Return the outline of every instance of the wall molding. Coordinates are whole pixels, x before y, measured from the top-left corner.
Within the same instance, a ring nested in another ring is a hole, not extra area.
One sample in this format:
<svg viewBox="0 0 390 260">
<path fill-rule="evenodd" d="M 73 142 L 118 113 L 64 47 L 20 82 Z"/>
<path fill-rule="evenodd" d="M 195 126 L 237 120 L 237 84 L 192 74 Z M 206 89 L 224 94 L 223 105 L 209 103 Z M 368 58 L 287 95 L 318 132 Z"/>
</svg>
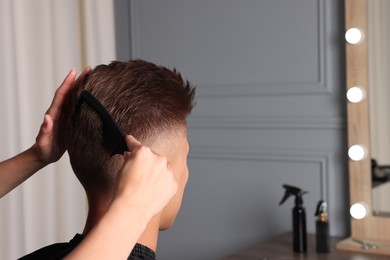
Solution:
<svg viewBox="0 0 390 260">
<path fill-rule="evenodd" d="M 196 115 L 190 117 L 189 124 L 190 129 L 304 129 L 315 130 L 332 129 L 338 130 L 347 128 L 345 118 L 341 117 L 313 116 L 301 117 L 289 116 L 291 117 L 283 116 L 268 117 L 266 116 L 194 116 Z"/>
<path fill-rule="evenodd" d="M 321 94 L 331 94 L 332 92 L 331 86 L 327 84 L 325 47 L 327 38 L 326 35 L 326 20 L 325 20 L 327 9 L 325 4 L 325 0 L 317 0 L 318 43 L 318 79 L 314 81 L 300 82 L 260 82 L 252 84 L 227 84 L 197 85 L 197 99 L 202 98 L 212 98 L 235 97 L 245 96 L 268 95 L 297 95 L 301 94 L 306 95 Z M 130 1 L 130 18 L 131 30 L 130 34 L 131 42 L 131 58 L 140 57 L 140 42 L 138 10 L 138 6 L 137 1 Z"/>
<path fill-rule="evenodd" d="M 204 160 L 218 160 L 253 161 L 284 162 L 313 163 L 318 165 L 318 172 L 320 176 L 320 192 L 321 196 L 324 200 L 329 201 L 329 171 L 330 167 L 329 166 L 334 153 L 333 151 L 309 150 L 285 150 L 287 149 L 279 150 L 268 150 L 265 152 L 259 149 L 249 148 L 225 147 L 191 146 L 191 150 L 189 155 L 189 159 Z"/>
<path fill-rule="evenodd" d="M 277 96 L 282 95 L 299 95 L 332 94 L 333 91 L 330 85 L 327 84 L 326 62 L 325 47 L 327 38 L 326 35 L 326 21 L 325 19 L 327 10 L 325 4 L 325 0 L 317 0 L 318 38 L 318 81 L 296 82 L 259 82 L 256 84 L 231 84 L 199 85 L 197 87 L 197 98 L 215 98 L 248 96 L 265 95 L 273 95 Z"/>
</svg>

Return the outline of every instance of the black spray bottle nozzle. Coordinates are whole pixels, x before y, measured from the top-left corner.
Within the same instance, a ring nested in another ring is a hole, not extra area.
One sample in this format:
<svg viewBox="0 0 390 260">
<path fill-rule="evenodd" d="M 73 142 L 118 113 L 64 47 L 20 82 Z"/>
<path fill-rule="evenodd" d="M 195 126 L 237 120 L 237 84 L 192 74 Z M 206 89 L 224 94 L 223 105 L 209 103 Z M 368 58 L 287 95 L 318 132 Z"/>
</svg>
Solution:
<svg viewBox="0 0 390 260">
<path fill-rule="evenodd" d="M 284 184 L 283 187 L 284 189 L 285 187 L 285 193 L 282 199 L 279 204 L 280 205 L 284 203 L 291 195 L 295 196 L 295 205 L 297 206 L 301 206 L 303 205 L 303 201 L 302 196 L 309 192 L 301 190 L 300 188 L 289 185 Z"/>
</svg>

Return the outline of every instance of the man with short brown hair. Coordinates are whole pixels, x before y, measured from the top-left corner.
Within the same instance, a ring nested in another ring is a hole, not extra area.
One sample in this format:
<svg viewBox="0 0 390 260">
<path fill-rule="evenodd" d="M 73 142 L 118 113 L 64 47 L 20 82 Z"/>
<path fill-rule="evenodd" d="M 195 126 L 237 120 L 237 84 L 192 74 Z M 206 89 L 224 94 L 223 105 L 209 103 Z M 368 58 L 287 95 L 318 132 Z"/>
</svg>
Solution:
<svg viewBox="0 0 390 260">
<path fill-rule="evenodd" d="M 116 143 L 121 142 L 117 135 L 111 134 L 114 130 L 123 135 L 132 135 L 143 144 L 151 148 L 154 152 L 167 158 L 170 169 L 173 173 L 178 185 L 177 192 L 165 208 L 150 221 L 128 259 L 154 259 L 159 231 L 171 227 L 180 208 L 184 191 L 188 178 L 187 157 L 189 150 L 186 119 L 191 112 L 194 105 L 195 88 L 176 71 L 141 60 L 132 60 L 127 62 L 116 61 L 106 65 L 99 65 L 74 87 L 65 104 L 63 112 L 63 124 L 61 128 L 65 137 L 65 145 L 68 152 L 73 170 L 86 192 L 88 200 L 89 209 L 83 235 L 78 235 L 69 243 L 64 245 L 69 253 L 99 221 L 106 211 L 114 196 L 118 172 L 123 165 L 123 150 L 116 147 Z"/>
</svg>

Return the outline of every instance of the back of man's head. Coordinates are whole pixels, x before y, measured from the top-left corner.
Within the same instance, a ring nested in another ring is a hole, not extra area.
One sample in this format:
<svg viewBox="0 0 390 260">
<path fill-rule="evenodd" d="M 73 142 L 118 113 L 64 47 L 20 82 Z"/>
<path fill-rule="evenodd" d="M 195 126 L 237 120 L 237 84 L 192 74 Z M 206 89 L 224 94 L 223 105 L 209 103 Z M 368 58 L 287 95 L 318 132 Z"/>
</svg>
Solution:
<svg viewBox="0 0 390 260">
<path fill-rule="evenodd" d="M 186 118 L 190 113 L 193 107 L 195 91 L 188 81 L 184 81 L 178 72 L 141 60 L 135 60 L 126 62 L 113 62 L 108 65 L 99 65 L 81 82 L 73 88 L 64 107 L 63 116 L 63 124 L 64 138 L 74 172 L 88 193 L 103 194 L 111 193 L 115 184 L 115 176 L 122 165 L 123 159 L 121 155 L 111 156 L 102 144 L 102 125 L 100 117 L 89 106 L 83 105 L 78 113 L 77 117 L 74 116 L 80 93 L 84 90 L 88 91 L 105 107 L 124 134 L 131 134 L 142 143 L 149 146 L 153 149 L 154 145 L 167 139 L 178 131 L 185 129 L 186 123 Z"/>
</svg>

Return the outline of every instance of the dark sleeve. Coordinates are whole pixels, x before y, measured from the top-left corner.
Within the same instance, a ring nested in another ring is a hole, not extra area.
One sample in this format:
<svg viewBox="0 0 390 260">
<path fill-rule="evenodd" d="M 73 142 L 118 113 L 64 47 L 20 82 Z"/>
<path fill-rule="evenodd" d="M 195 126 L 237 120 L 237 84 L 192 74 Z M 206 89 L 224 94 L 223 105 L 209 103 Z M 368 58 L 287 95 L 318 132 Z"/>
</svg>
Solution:
<svg viewBox="0 0 390 260">
<path fill-rule="evenodd" d="M 19 260 L 32 260 L 36 259 L 45 260 L 53 260 L 62 259 L 74 249 L 82 241 L 83 237 L 82 235 L 78 234 L 77 234 L 67 243 L 58 243 L 47 246 L 40 249 L 23 257 L 19 258 Z"/>
<path fill-rule="evenodd" d="M 62 259 L 74 249 L 68 244 L 70 243 L 58 243 L 56 244 L 50 245 L 40 249 L 18 259 L 21 260 L 33 260 L 37 259 L 44 260 L 53 260 Z"/>
</svg>

